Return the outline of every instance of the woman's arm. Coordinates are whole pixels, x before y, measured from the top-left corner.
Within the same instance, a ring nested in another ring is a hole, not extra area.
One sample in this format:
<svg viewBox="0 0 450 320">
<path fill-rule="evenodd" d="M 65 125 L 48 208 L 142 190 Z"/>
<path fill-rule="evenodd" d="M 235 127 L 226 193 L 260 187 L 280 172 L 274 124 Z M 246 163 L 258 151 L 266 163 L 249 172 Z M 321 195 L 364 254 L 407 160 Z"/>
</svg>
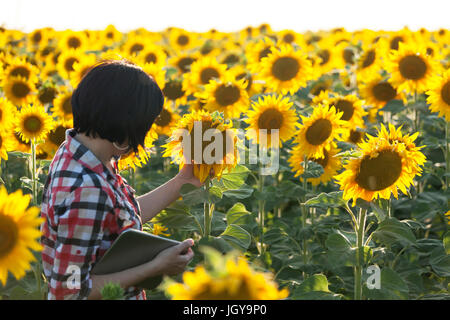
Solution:
<svg viewBox="0 0 450 320">
<path fill-rule="evenodd" d="M 118 272 L 104 275 L 91 275 L 92 284 L 92 288 L 88 297 L 89 300 L 96 300 L 101 299 L 101 290 L 106 283 L 113 282 L 118 284 L 125 289 L 138 283 L 149 277 L 165 274 L 169 275 L 181 273 L 192 258 L 194 254 L 190 247 L 194 243 L 192 239 L 188 239 L 177 245 L 164 250 L 156 256 L 153 260 L 138 266 Z"/>
<path fill-rule="evenodd" d="M 186 164 L 175 177 L 159 187 L 143 195 L 136 198 L 140 206 L 142 222 L 144 223 L 152 219 L 157 214 L 173 202 L 180 197 L 180 190 L 182 186 L 187 183 L 200 187 L 203 184 L 193 175 L 193 164 Z"/>
</svg>

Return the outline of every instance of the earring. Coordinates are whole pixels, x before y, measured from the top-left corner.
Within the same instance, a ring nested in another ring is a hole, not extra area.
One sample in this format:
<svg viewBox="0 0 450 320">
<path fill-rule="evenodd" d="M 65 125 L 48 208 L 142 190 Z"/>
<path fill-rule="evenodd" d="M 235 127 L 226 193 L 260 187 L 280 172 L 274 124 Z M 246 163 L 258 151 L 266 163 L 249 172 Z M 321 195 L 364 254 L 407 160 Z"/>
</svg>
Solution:
<svg viewBox="0 0 450 320">
<path fill-rule="evenodd" d="M 128 149 L 129 147 L 129 145 L 128 145 L 125 147 L 121 147 L 117 146 L 117 145 L 114 141 L 113 143 L 114 147 L 118 149 L 119 150 L 123 151 Z"/>
</svg>

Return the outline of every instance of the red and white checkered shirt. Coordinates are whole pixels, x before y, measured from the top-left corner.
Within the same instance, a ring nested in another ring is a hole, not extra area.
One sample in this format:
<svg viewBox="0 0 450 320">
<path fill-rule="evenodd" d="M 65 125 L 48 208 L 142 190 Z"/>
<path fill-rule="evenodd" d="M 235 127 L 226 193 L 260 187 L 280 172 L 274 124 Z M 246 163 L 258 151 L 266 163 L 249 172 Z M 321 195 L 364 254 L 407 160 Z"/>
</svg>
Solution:
<svg viewBox="0 0 450 320">
<path fill-rule="evenodd" d="M 49 174 L 45 184 L 41 207 L 41 215 L 44 219 L 41 229 L 42 233 L 41 242 L 44 248 L 42 252 L 43 269 L 49 285 L 48 299 L 86 299 L 92 290 L 91 270 L 100 257 L 104 254 L 121 232 L 129 228 L 142 229 L 139 206 L 134 196 L 135 191 L 119 173 L 115 162 L 115 174 L 111 173 L 103 163 L 84 145 L 77 140 L 74 128 L 66 130 L 66 138 L 57 151 L 49 168 Z M 130 286 L 126 291 L 126 299 L 146 300 L 145 291 Z"/>
</svg>

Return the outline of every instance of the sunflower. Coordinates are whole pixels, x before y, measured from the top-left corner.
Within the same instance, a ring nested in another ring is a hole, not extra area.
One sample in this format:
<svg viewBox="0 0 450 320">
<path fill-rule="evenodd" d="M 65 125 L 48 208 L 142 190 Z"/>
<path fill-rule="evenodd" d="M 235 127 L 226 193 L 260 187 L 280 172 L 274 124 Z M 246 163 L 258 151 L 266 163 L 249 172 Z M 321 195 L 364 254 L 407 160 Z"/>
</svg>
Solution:
<svg viewBox="0 0 450 320">
<path fill-rule="evenodd" d="M 209 83 L 205 85 L 203 91 L 195 93 L 194 95 L 205 103 L 204 109 L 205 109 L 211 112 L 218 111 L 224 113 L 225 118 L 239 118 L 241 113 L 243 113 L 248 109 L 249 101 L 248 94 L 245 88 L 245 79 L 235 80 L 235 76 L 227 72 L 221 80 L 210 80 Z"/>
<path fill-rule="evenodd" d="M 143 64 L 148 63 L 153 63 L 158 65 L 162 67 L 164 67 L 166 63 L 167 55 L 162 47 L 154 44 L 148 44 L 144 49 L 140 51 L 137 57 L 138 61 Z"/>
<path fill-rule="evenodd" d="M 364 135 L 365 135 L 365 131 L 359 128 L 355 128 L 353 129 L 347 130 L 343 136 L 343 141 L 345 141 L 353 144 L 356 145 L 363 141 Z"/>
<path fill-rule="evenodd" d="M 272 276 L 266 273 L 256 272 L 250 268 L 245 258 L 240 257 L 236 259 L 228 258 L 219 264 L 224 270 L 208 272 L 203 266 L 197 266 L 194 271 L 186 271 L 183 275 L 183 283 L 172 283 L 166 287 L 166 292 L 171 296 L 173 300 L 266 300 L 283 299 L 287 297 L 288 293 L 287 289 L 278 290 L 276 283 L 272 280 Z"/>
<path fill-rule="evenodd" d="M 197 61 L 198 57 L 195 55 L 187 53 L 182 54 L 171 57 L 168 61 L 168 65 L 175 67 L 176 67 L 180 74 L 188 73 L 191 69 L 191 65 L 196 61 Z"/>
<path fill-rule="evenodd" d="M 71 77 L 71 73 L 75 72 L 74 71 L 74 67 L 75 63 L 79 63 L 84 55 L 82 51 L 78 50 L 70 49 L 65 51 L 64 51 L 59 55 L 57 59 L 57 63 L 56 67 L 59 74 L 62 78 L 69 80 Z"/>
<path fill-rule="evenodd" d="M 240 65 L 241 63 L 242 57 L 242 53 L 240 47 L 239 49 L 229 50 L 225 49 L 224 51 L 220 56 L 220 60 L 219 58 L 220 63 L 225 64 L 230 68 L 236 65 Z"/>
<path fill-rule="evenodd" d="M 38 142 L 45 139 L 47 135 L 53 128 L 53 120 L 51 116 L 47 114 L 44 107 L 38 102 L 34 99 L 33 103 L 22 107 L 19 113 L 17 113 L 16 126 L 16 132 L 20 134 L 21 138 L 26 142 L 33 140 L 37 143 Z"/>
<path fill-rule="evenodd" d="M 84 32 L 80 31 L 75 32 L 70 30 L 64 31 L 58 43 L 58 44 L 62 52 L 70 51 L 75 50 L 82 50 L 87 47 L 88 43 L 88 39 L 86 34 Z"/>
<path fill-rule="evenodd" d="M 357 60 L 357 78 L 362 81 L 367 81 L 367 79 L 371 78 L 377 75 L 380 68 L 381 62 L 381 55 L 379 50 L 376 45 L 368 44 L 363 44 L 362 48 L 362 52 Z"/>
<path fill-rule="evenodd" d="M 173 127 L 175 127 L 180 118 L 180 117 L 177 112 L 173 108 L 169 107 L 164 107 L 159 115 L 155 120 L 153 125 L 154 127 L 155 132 L 159 135 L 165 135 L 170 136 Z"/>
<path fill-rule="evenodd" d="M 183 87 L 182 80 L 173 78 L 171 78 L 165 82 L 164 88 L 162 90 L 164 95 L 166 99 L 172 102 L 176 105 L 185 105 L 187 102 L 187 97 L 186 93 L 183 89 Z"/>
<path fill-rule="evenodd" d="M 15 150 L 14 149 L 14 143 L 13 139 L 14 139 L 11 135 L 9 131 L 4 130 L 0 130 L 0 163 L 2 159 L 7 160 L 8 160 L 8 156 L 7 152 Z"/>
<path fill-rule="evenodd" d="M 413 40 L 413 35 L 411 31 L 407 28 L 406 27 L 401 30 L 395 32 L 391 32 L 379 42 L 382 44 L 379 46 L 384 47 L 384 48 L 383 52 L 388 53 L 392 50 L 399 50 L 401 44 L 405 45 L 411 43 Z"/>
<path fill-rule="evenodd" d="M 101 36 L 101 38 L 104 45 L 108 46 L 112 46 L 116 43 L 120 41 L 122 38 L 122 33 L 116 29 L 113 25 L 109 25 L 102 31 Z"/>
<path fill-rule="evenodd" d="M 12 138 L 13 138 L 12 141 L 13 145 L 12 150 L 15 151 L 19 151 L 25 153 L 30 153 L 31 148 L 31 144 L 29 141 L 28 143 L 23 140 L 19 133 L 14 130 L 13 129 Z"/>
<path fill-rule="evenodd" d="M 281 42 L 287 44 L 295 44 L 301 47 L 306 45 L 303 37 L 302 34 L 295 32 L 296 31 L 286 29 L 278 32 L 277 35 Z"/>
<path fill-rule="evenodd" d="M 153 127 L 147 132 L 144 142 L 144 148 L 140 144 L 138 147 L 138 151 L 136 154 L 132 149 L 126 154 L 121 156 L 117 164 L 118 166 L 118 170 L 120 171 L 128 169 L 136 170 L 136 167 L 141 167 L 149 161 L 150 155 L 150 149 L 153 147 L 154 141 L 159 137 Z"/>
<path fill-rule="evenodd" d="M 319 63 L 314 66 L 319 72 L 320 76 L 327 73 L 334 69 L 338 66 L 339 52 L 337 48 L 331 39 L 327 37 L 328 38 L 324 38 L 317 42 L 318 48 L 313 52 L 319 59 Z"/>
<path fill-rule="evenodd" d="M 53 107 L 51 108 L 51 112 L 58 117 L 61 122 L 65 125 L 71 127 L 73 126 L 73 119 L 72 106 L 71 102 L 72 92 L 66 88 L 62 88 L 61 91 L 55 99 Z"/>
<path fill-rule="evenodd" d="M 49 132 L 47 138 L 44 143 L 38 145 L 42 150 L 44 152 L 48 154 L 49 155 L 54 155 L 57 150 L 60 146 L 65 140 L 66 129 L 67 130 L 71 128 L 71 126 L 67 126 L 62 123 L 64 122 L 58 121 L 59 122 L 55 123 L 55 127 Z"/>
<path fill-rule="evenodd" d="M 22 106 L 29 103 L 33 99 L 33 95 L 36 90 L 35 85 L 31 82 L 27 81 L 24 77 L 19 76 L 12 77 L 3 79 L 3 88 L 5 96 L 16 106 Z"/>
<path fill-rule="evenodd" d="M 336 67 L 340 69 L 345 69 L 346 66 L 351 66 L 356 65 L 356 48 L 350 43 L 346 41 L 344 41 L 337 44 L 336 45 Z"/>
<path fill-rule="evenodd" d="M 8 276 L 8 270 L 17 279 L 22 278 L 31 267 L 30 262 L 36 260 L 31 251 L 41 251 L 42 248 L 37 239 L 42 235 L 38 229 L 43 220 L 39 215 L 40 211 L 38 207 L 34 207 L 28 208 L 31 196 L 22 194 L 22 190 L 20 189 L 13 193 L 8 195 L 5 186 L 0 186 L 0 237 L 2 240 L 0 243 L 0 281 L 5 287 Z"/>
<path fill-rule="evenodd" d="M 402 138 L 412 144 L 408 152 L 405 143 L 391 142 L 383 137 L 373 137 L 359 144 L 362 154 L 360 158 L 351 159 L 345 166 L 345 170 L 340 174 L 336 178 L 341 190 L 344 190 L 343 198 L 346 200 L 353 199 L 353 206 L 358 198 L 368 201 L 379 198 L 389 199 L 392 193 L 398 199 L 398 188 L 406 195 L 407 189 L 412 183 L 414 177 L 420 170 L 418 162 L 410 160 L 413 158 L 420 158 L 420 151 L 414 149 L 412 141 L 414 139 L 403 136 Z"/>
<path fill-rule="evenodd" d="M 158 65 L 153 63 L 146 63 L 142 66 L 142 70 L 146 73 L 151 76 L 158 86 L 160 88 L 164 88 L 165 82 L 166 70 L 162 68 Z"/>
<path fill-rule="evenodd" d="M 151 233 L 158 236 L 166 236 L 166 237 L 170 236 L 170 234 L 165 232 L 169 229 L 168 228 L 159 223 L 153 223 L 151 230 Z"/>
<path fill-rule="evenodd" d="M 430 83 L 429 91 L 427 91 L 428 98 L 427 99 L 427 103 L 430 105 L 429 108 L 431 112 L 438 112 L 439 116 L 444 116 L 448 123 L 450 120 L 450 69 L 445 71 L 442 76 L 438 77 L 434 77 Z"/>
<path fill-rule="evenodd" d="M 259 97 L 257 103 L 256 101 L 252 103 L 252 109 L 247 112 L 248 118 L 244 121 L 249 124 L 249 128 L 247 130 L 247 137 L 257 143 L 258 143 L 265 147 L 272 147 L 272 130 L 278 130 L 278 144 L 280 145 L 294 136 L 298 126 L 298 117 L 293 107 L 293 102 L 290 102 L 288 97 L 284 97 L 281 95 L 266 95 L 268 96 Z"/>
<path fill-rule="evenodd" d="M 307 59 L 306 55 L 300 51 L 295 51 L 292 45 L 280 45 L 279 48 L 273 47 L 271 49 L 271 53 L 266 57 L 261 59 L 261 71 L 259 76 L 266 81 L 266 86 L 271 89 L 284 95 L 288 93 L 293 94 L 303 86 L 305 86 L 308 80 L 312 79 L 312 68 L 311 61 Z"/>
<path fill-rule="evenodd" d="M 73 88 L 76 88 L 90 68 L 94 66 L 97 62 L 97 58 L 95 54 L 90 54 L 82 56 L 80 60 L 73 63 L 73 72 L 70 73 L 70 81 Z"/>
<path fill-rule="evenodd" d="M 334 106 L 329 106 L 326 102 L 315 107 L 311 116 L 307 117 L 301 116 L 303 122 L 298 131 L 295 141 L 300 149 L 301 149 L 308 158 L 320 158 L 324 157 L 324 149 L 329 149 L 334 139 L 341 139 L 340 135 L 341 135 L 345 132 L 344 128 L 346 124 L 345 121 L 341 120 L 343 112 L 337 112 Z"/>
<path fill-rule="evenodd" d="M 194 161 L 194 175 L 203 183 L 209 175 L 212 168 L 216 177 L 221 178 L 222 174 L 225 169 L 231 169 L 236 166 L 238 159 L 238 152 L 236 146 L 237 137 L 232 129 L 232 122 L 225 122 L 220 114 L 216 112 L 212 114 L 205 111 L 194 111 L 189 114 L 185 114 L 174 129 L 168 143 L 162 146 L 165 150 L 163 154 L 164 157 L 172 157 L 172 162 L 179 163 L 180 169 L 187 163 Z M 210 140 L 204 138 L 205 134 L 209 133 L 209 129 L 218 130 L 222 135 L 221 144 L 222 150 L 222 159 L 213 159 L 213 163 L 202 157 L 209 150 L 212 157 L 217 158 L 216 153 L 216 148 L 211 149 L 211 145 L 219 138 L 214 137 L 213 142 L 209 142 Z M 196 140 L 201 142 L 201 150 L 195 147 L 197 145 Z M 187 142 L 182 142 L 186 136 Z M 191 150 L 188 155 L 187 150 Z"/>
<path fill-rule="evenodd" d="M 132 150 L 131 150 L 126 154 L 121 156 L 117 163 L 119 172 L 130 168 L 134 170 L 137 168 L 135 167 L 141 167 L 148 162 L 149 156 L 148 152 L 141 146 L 139 144 L 138 148 L 138 152 L 136 153 Z"/>
<path fill-rule="evenodd" d="M 438 70 L 436 62 L 426 54 L 425 47 L 412 44 L 408 45 L 404 45 L 400 42 L 399 49 L 390 53 L 388 61 L 386 61 L 386 70 L 391 73 L 391 77 L 389 81 L 394 87 L 398 88 L 399 92 L 404 91 L 411 94 L 424 92 L 428 88 L 430 80 Z"/>
<path fill-rule="evenodd" d="M 38 49 L 44 46 L 48 43 L 49 38 L 51 35 L 51 31 L 46 28 L 41 28 L 43 29 L 36 29 L 27 35 L 28 43 L 28 48 L 30 52 L 34 49 Z"/>
<path fill-rule="evenodd" d="M 447 220 L 447 223 L 450 227 L 450 210 L 448 211 L 444 214 Z"/>
<path fill-rule="evenodd" d="M 309 91 L 310 94 L 315 97 L 319 96 L 321 93 L 326 92 L 332 89 L 333 81 L 331 78 L 321 78 L 313 83 Z"/>
<path fill-rule="evenodd" d="M 245 48 L 245 55 L 247 60 L 247 64 L 246 66 L 252 73 L 259 72 L 261 59 L 268 56 L 271 52 L 271 47 L 276 43 L 271 39 L 267 37 L 256 42 L 249 42 Z"/>
<path fill-rule="evenodd" d="M 304 166 L 301 164 L 306 160 L 314 161 L 322 166 L 324 171 L 319 177 L 315 178 L 308 178 L 307 181 L 310 182 L 314 187 L 321 183 L 326 184 L 333 178 L 342 167 L 341 160 L 337 155 L 339 152 L 341 150 L 333 146 L 327 150 L 324 150 L 324 156 L 319 158 L 312 158 L 306 159 L 303 151 L 298 145 L 292 149 L 290 158 L 288 160 L 293 172 L 295 172 L 295 177 L 297 177 L 304 173 Z"/>
<path fill-rule="evenodd" d="M 363 102 L 355 94 L 350 94 L 345 96 L 338 95 L 328 100 L 329 105 L 335 107 L 338 112 L 343 112 L 341 119 L 346 122 L 345 126 L 351 128 L 360 127 L 364 126 L 364 122 L 363 117 L 368 113 L 362 108 Z"/>
<path fill-rule="evenodd" d="M 42 142 L 41 144 L 36 145 L 36 159 L 41 160 L 52 160 L 53 156 L 54 158 L 54 153 L 52 154 L 47 153 L 44 149 L 43 146 Z"/>
<path fill-rule="evenodd" d="M 244 79 L 246 80 L 245 84 L 245 88 L 247 92 L 249 97 L 251 97 L 256 94 L 261 94 L 263 85 L 259 82 L 258 81 L 254 81 L 254 76 L 241 65 L 236 65 L 227 71 L 232 74 L 233 74 L 236 80 L 240 80 Z"/>
<path fill-rule="evenodd" d="M 426 156 L 420 151 L 424 146 L 417 147 L 414 142 L 418 136 L 420 132 L 417 132 L 411 135 L 403 135 L 401 131 L 402 125 L 396 129 L 394 125 L 389 124 L 389 130 L 387 130 L 385 126 L 381 123 L 381 128 L 378 133 L 378 138 L 373 137 L 368 134 L 368 143 L 375 145 L 377 144 L 377 139 L 382 139 L 386 140 L 391 144 L 402 144 L 404 147 L 404 151 L 403 156 L 407 159 L 406 164 L 410 171 L 415 175 L 419 175 L 422 171 L 421 166 L 423 166 L 426 161 Z"/>
<path fill-rule="evenodd" d="M 327 103 L 328 104 L 330 99 L 337 96 L 337 94 L 331 91 L 327 90 L 322 90 L 312 99 L 311 104 L 314 105 Z"/>
<path fill-rule="evenodd" d="M 203 44 L 199 46 L 198 50 L 196 53 L 204 57 L 207 56 L 217 56 L 221 53 L 221 49 L 218 43 L 217 42 L 213 42 L 212 40 L 207 38 L 203 43 Z"/>
<path fill-rule="evenodd" d="M 171 49 L 175 50 L 176 52 L 185 51 L 198 46 L 199 45 L 198 36 L 197 34 L 189 32 L 183 29 L 178 28 L 174 28 L 170 31 L 169 38 L 169 42 Z"/>
<path fill-rule="evenodd" d="M 124 51 L 126 56 L 137 56 L 141 51 L 145 49 L 148 44 L 150 43 L 150 39 L 144 36 L 133 34 L 128 34 L 128 36 L 125 42 L 122 46 L 122 51 Z"/>
<path fill-rule="evenodd" d="M 188 94 L 196 92 L 203 86 L 209 83 L 210 80 L 215 79 L 220 79 L 225 73 L 227 69 L 227 64 L 219 64 L 215 58 L 216 57 L 204 57 L 192 63 L 190 72 L 184 74 L 183 85 L 183 90 Z"/>
<path fill-rule="evenodd" d="M 16 108 L 15 107 L 11 102 L 6 99 L 6 98 L 2 97 L 1 99 L 0 97 L 0 130 L 6 130 L 4 131 L 10 130 L 14 123 L 14 116 Z"/>
<path fill-rule="evenodd" d="M 8 65 L 4 71 L 4 76 L 7 78 L 15 77 L 19 76 L 31 83 L 37 83 L 38 79 L 37 75 L 39 74 L 39 69 L 31 63 L 27 62 L 25 58 L 15 57 L 9 57 L 6 62 Z"/>
<path fill-rule="evenodd" d="M 49 82 L 47 82 L 40 86 L 39 89 L 37 96 L 41 104 L 46 105 L 53 105 L 54 100 L 58 94 L 58 90 L 54 84 Z"/>
<path fill-rule="evenodd" d="M 364 83 L 360 82 L 359 85 L 359 90 L 361 97 L 363 97 L 368 104 L 378 109 L 383 108 L 386 104 L 388 102 L 395 99 L 400 99 L 401 95 L 397 93 L 397 89 L 393 87 L 391 83 L 387 81 L 380 75 L 378 75 Z"/>
</svg>

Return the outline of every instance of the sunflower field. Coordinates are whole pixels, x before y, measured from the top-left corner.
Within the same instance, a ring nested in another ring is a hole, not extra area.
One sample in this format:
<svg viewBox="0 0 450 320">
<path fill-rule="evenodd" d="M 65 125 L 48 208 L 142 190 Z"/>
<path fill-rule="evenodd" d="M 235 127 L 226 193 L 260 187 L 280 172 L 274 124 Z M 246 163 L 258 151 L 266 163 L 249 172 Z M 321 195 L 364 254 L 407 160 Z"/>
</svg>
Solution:
<svg viewBox="0 0 450 320">
<path fill-rule="evenodd" d="M 218 129 L 231 143 L 231 148 L 224 149 L 222 163 L 195 163 L 193 172 L 205 185 L 199 188 L 189 184 L 181 187 L 182 196 L 144 226 L 144 231 L 178 240 L 195 239 L 195 255 L 184 274 L 165 279 L 158 288 L 147 292 L 148 299 L 357 299 L 449 299 L 450 261 L 450 190 L 450 31 L 446 29 L 381 31 L 363 30 L 350 32 L 342 28 L 317 32 L 275 31 L 267 24 L 228 33 L 212 30 L 200 33 L 174 27 L 158 32 L 141 29 L 123 33 L 110 24 L 105 30 L 57 31 L 51 28 L 37 29 L 30 33 L 0 28 L 0 299 L 46 299 L 47 284 L 42 271 L 40 252 L 40 204 L 49 166 L 68 129 L 73 127 L 71 94 L 89 68 L 102 59 L 127 59 L 140 67 L 154 79 L 164 93 L 165 104 L 138 153 L 131 152 L 118 161 L 121 174 L 139 195 L 154 189 L 175 175 L 184 163 L 182 143 L 173 137 L 174 132 L 185 128 L 194 136 L 193 123 L 201 123 L 201 130 Z M 104 299 L 121 299 L 121 288 L 109 283 L 102 292 Z"/>
</svg>

